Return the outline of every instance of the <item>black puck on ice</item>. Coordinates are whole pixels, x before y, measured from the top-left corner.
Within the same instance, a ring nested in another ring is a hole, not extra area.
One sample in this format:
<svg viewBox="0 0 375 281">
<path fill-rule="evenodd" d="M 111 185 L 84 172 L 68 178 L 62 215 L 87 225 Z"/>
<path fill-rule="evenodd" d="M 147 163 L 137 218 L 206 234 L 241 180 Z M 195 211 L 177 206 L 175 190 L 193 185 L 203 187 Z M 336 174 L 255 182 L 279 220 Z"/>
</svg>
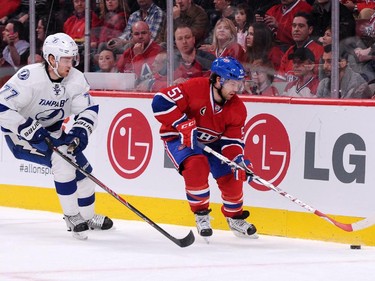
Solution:
<svg viewBox="0 0 375 281">
<path fill-rule="evenodd" d="M 350 245 L 350 249 L 361 249 L 361 245 Z"/>
</svg>

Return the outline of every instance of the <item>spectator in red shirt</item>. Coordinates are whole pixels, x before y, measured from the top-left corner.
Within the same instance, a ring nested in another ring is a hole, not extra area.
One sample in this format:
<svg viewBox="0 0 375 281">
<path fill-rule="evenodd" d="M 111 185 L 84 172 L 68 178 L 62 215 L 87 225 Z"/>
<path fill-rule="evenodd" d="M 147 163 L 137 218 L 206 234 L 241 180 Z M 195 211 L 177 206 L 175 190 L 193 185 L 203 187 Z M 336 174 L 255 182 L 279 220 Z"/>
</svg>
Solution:
<svg viewBox="0 0 375 281">
<path fill-rule="evenodd" d="M 19 7 L 21 3 L 21 0 L 1 0 L 0 3 L 1 7 L 0 12 L 0 24 L 5 24 L 7 21 L 9 16 L 16 11 Z"/>
<path fill-rule="evenodd" d="M 358 14 L 362 12 L 365 9 L 375 9 L 375 2 L 366 0 L 352 0 L 354 1 L 348 0 L 340 0 L 341 5 L 342 4 L 351 11 Z"/>
<path fill-rule="evenodd" d="M 295 16 L 292 23 L 292 36 L 295 44 L 288 49 L 283 56 L 281 60 L 281 64 L 278 73 L 277 77 L 285 81 L 285 80 L 289 82 L 295 80 L 296 78 L 293 73 L 293 61 L 289 59 L 289 55 L 293 53 L 298 48 L 309 48 L 314 55 L 315 59 L 315 64 L 316 72 L 318 67 L 320 58 L 322 57 L 324 51 L 322 45 L 321 45 L 310 38 L 313 28 L 311 15 L 303 12 L 298 12 Z"/>
<path fill-rule="evenodd" d="M 107 47 L 107 43 L 110 39 L 118 37 L 122 34 L 127 24 L 129 16 L 129 9 L 126 2 L 121 0 L 104 0 L 105 4 L 102 9 L 101 14 L 101 18 L 103 21 L 103 25 L 100 32 L 99 39 L 99 45 L 98 52 L 100 52 L 103 48 Z"/>
<path fill-rule="evenodd" d="M 151 33 L 149 27 L 147 23 L 143 21 L 139 21 L 132 25 L 132 30 L 131 39 L 132 47 L 128 48 L 121 56 L 117 64 L 119 72 L 134 72 L 136 75 L 138 83 L 142 81 L 151 77 L 152 73 L 151 67 L 154 61 L 156 56 L 162 49 L 156 42 L 151 39 Z"/>
<path fill-rule="evenodd" d="M 293 67 L 294 75 L 298 78 L 294 81 L 292 81 L 287 84 L 283 93 L 282 92 L 282 96 L 296 97 L 317 98 L 317 90 L 319 82 L 318 78 L 315 73 L 315 58 L 313 53 L 307 48 L 301 47 L 303 48 L 297 48 L 293 53 L 289 55 L 290 61 L 291 59 L 293 63 Z"/>
<path fill-rule="evenodd" d="M 74 8 L 73 15 L 68 18 L 64 23 L 63 28 L 63 32 L 67 34 L 78 44 L 82 45 L 84 41 L 85 31 L 85 0 L 73 0 L 73 4 Z M 91 38 L 90 47 L 96 49 L 98 42 L 98 29 L 101 24 L 99 17 L 91 10 Z"/>
<path fill-rule="evenodd" d="M 264 16 L 257 14 L 255 15 L 256 21 L 264 21 L 274 34 L 275 40 L 279 42 L 279 44 L 284 45 L 290 46 L 294 44 L 294 41 L 291 34 L 292 30 L 292 24 L 294 16 L 298 12 L 304 12 L 308 13 L 312 11 L 312 6 L 306 2 L 302 0 L 281 0 L 281 3 L 273 6 L 266 12 Z"/>
<path fill-rule="evenodd" d="M 140 82 L 136 87 L 136 91 L 145 92 L 156 92 L 168 86 L 167 81 L 167 55 L 166 51 L 162 51 L 156 55 L 155 59 L 152 65 L 152 77 L 149 78 Z"/>
</svg>

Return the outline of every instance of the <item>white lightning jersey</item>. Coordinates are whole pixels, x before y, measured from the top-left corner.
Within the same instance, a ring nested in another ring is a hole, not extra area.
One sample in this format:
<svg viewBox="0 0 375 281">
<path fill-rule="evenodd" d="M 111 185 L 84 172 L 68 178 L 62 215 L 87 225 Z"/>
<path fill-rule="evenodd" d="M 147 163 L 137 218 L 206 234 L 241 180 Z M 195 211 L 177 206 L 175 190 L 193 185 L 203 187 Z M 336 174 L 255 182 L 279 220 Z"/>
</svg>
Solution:
<svg viewBox="0 0 375 281">
<path fill-rule="evenodd" d="M 40 122 L 42 126 L 52 132 L 59 131 L 63 120 L 67 117 L 73 115 L 77 115 L 91 120 L 95 128 L 97 121 L 97 108 L 92 98 L 89 94 L 89 86 L 82 72 L 74 68 L 71 69 L 68 75 L 61 82 L 57 83 L 52 82 L 47 74 L 45 65 L 41 63 L 35 63 L 22 68 L 0 89 L 0 125 L 4 128 L 18 134 L 18 126 L 26 121 L 29 117 Z"/>
</svg>

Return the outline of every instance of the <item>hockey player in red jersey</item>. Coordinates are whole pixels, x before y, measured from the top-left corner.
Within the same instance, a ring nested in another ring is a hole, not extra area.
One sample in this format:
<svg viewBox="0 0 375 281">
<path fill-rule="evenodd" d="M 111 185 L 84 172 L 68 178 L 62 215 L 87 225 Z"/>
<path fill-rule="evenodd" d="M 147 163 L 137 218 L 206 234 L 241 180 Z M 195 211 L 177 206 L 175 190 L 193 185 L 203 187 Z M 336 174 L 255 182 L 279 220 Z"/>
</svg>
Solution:
<svg viewBox="0 0 375 281">
<path fill-rule="evenodd" d="M 250 165 L 250 161 L 244 159 L 244 125 L 247 113 L 243 103 L 237 94 L 243 91 L 244 69 L 238 61 L 231 57 L 224 57 L 215 59 L 211 67 L 211 76 L 207 78 L 193 78 L 181 84 L 163 89 L 154 96 L 152 103 L 154 115 L 161 124 L 160 132 L 166 152 L 179 172 L 184 178 L 186 194 L 190 207 L 195 216 L 198 233 L 204 237 L 212 236 L 212 229 L 210 223 L 209 209 L 210 191 L 208 183 L 208 178 L 210 171 L 215 179 L 220 190 L 223 203 L 221 210 L 227 221 L 230 228 L 236 236 L 253 238 L 257 238 L 255 226 L 244 220 L 250 215 L 248 211 L 243 210 L 243 181 L 253 180 L 242 170 L 233 171 L 230 167 L 198 147 L 198 141 L 221 153 L 244 167 Z"/>
</svg>

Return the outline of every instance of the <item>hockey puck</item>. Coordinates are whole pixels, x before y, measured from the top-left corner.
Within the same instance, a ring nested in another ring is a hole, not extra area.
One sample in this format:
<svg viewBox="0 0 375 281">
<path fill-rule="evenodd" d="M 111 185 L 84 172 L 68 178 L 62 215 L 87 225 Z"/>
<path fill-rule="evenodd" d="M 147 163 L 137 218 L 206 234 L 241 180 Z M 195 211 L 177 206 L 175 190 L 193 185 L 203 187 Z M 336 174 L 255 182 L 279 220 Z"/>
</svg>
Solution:
<svg viewBox="0 0 375 281">
<path fill-rule="evenodd" d="M 350 249 L 361 249 L 361 245 L 350 245 Z"/>
</svg>

